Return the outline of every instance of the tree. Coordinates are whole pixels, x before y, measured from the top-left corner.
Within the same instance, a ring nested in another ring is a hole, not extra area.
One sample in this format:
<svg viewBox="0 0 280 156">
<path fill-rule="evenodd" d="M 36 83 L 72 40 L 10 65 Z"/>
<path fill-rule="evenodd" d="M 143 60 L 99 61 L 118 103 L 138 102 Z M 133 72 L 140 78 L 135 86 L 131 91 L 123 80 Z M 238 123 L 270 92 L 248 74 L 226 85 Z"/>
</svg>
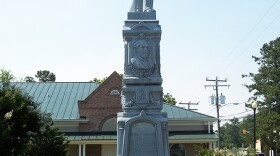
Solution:
<svg viewBox="0 0 280 156">
<path fill-rule="evenodd" d="M 11 74 L 11 72 L 7 70 L 6 70 L 3 68 L 1 68 L 0 71 L 0 82 L 9 82 L 13 80 L 15 78 L 13 74 Z"/>
<path fill-rule="evenodd" d="M 92 82 L 99 83 L 100 84 L 104 82 L 108 77 L 105 77 L 101 79 L 97 78 L 94 78 L 88 82 Z M 118 74 L 123 78 L 124 75 L 122 74 Z"/>
<path fill-rule="evenodd" d="M 240 124 L 240 131 L 242 132 L 241 136 L 241 139 L 244 144 L 244 147 L 248 147 L 249 145 L 253 145 L 253 136 L 254 128 L 253 121 L 254 123 L 253 115 L 249 115 L 245 117 Z M 244 130 L 245 133 L 243 133 Z"/>
<path fill-rule="evenodd" d="M 56 155 L 67 155 L 67 147 L 68 142 L 65 142 L 63 136 L 58 133 L 57 129 L 53 127 L 53 123 L 51 118 L 49 114 L 41 113 L 38 108 L 39 105 L 35 102 L 33 100 L 29 95 L 25 94 L 20 90 L 16 88 L 9 85 L 4 85 L 6 86 L 0 88 L 0 147 L 1 155 L 31 155 L 31 153 L 36 156 L 43 155 L 47 156 Z"/>
<path fill-rule="evenodd" d="M 174 97 L 169 93 L 165 94 L 163 96 L 163 102 L 174 105 L 177 103 Z"/>
<path fill-rule="evenodd" d="M 280 124 L 279 126 L 280 120 L 280 114 L 273 110 L 271 110 L 267 109 L 269 110 L 264 110 L 260 111 L 257 115 L 257 137 L 260 138 L 261 138 L 262 144 L 263 149 L 268 150 L 271 148 L 271 149 L 276 150 L 279 152 L 280 147 Z"/>
<path fill-rule="evenodd" d="M 29 153 L 30 155 L 34 155 L 38 156 L 47 155 L 53 156 L 54 155 L 58 155 L 60 156 L 67 155 L 68 151 L 68 142 L 65 142 L 65 140 L 63 134 L 59 133 L 57 128 L 54 127 L 54 124 L 50 116 L 50 114 L 44 114 L 42 118 L 44 125 L 42 125 L 40 131 L 33 137 L 32 137 L 30 142 L 32 149 Z"/>
<path fill-rule="evenodd" d="M 40 130 L 39 121 L 39 115 L 37 112 L 27 109 L 36 106 L 27 95 L 22 95 L 20 91 L 14 88 L 3 87 L 0 91 L 0 148 L 1 154 L 6 155 L 18 155 L 24 153 L 26 147 L 31 137 L 31 133 Z"/>
<path fill-rule="evenodd" d="M 24 79 L 25 82 L 36 82 L 33 77 L 29 76 L 26 76 Z"/>
<path fill-rule="evenodd" d="M 55 74 L 47 70 L 41 70 L 36 72 L 38 73 L 34 76 L 39 79 L 40 82 L 55 82 L 56 78 Z"/>
<path fill-rule="evenodd" d="M 241 136 L 240 123 L 238 119 L 236 118 L 234 118 L 230 120 L 230 123 L 226 123 L 222 126 L 220 130 L 221 132 L 221 147 L 225 147 L 229 148 L 236 147 L 241 147 L 242 142 L 241 140 Z"/>
<path fill-rule="evenodd" d="M 98 83 L 100 84 L 104 82 L 108 77 L 106 77 L 102 79 L 94 78 L 94 79 L 89 81 L 89 82 L 93 82 Z"/>
<path fill-rule="evenodd" d="M 280 36 L 274 40 L 264 44 L 260 51 L 261 57 L 252 56 L 255 62 L 260 66 L 257 73 L 250 73 L 247 75 L 241 75 L 244 77 L 250 77 L 253 83 L 249 85 L 245 85 L 249 90 L 249 92 L 254 92 L 254 96 L 250 99 L 258 100 L 257 128 L 257 136 L 261 138 L 264 142 L 266 148 L 275 147 L 276 149 L 280 149 L 279 137 L 280 127 L 279 123 L 280 121 Z M 275 137 L 277 133 L 278 138 Z"/>
</svg>

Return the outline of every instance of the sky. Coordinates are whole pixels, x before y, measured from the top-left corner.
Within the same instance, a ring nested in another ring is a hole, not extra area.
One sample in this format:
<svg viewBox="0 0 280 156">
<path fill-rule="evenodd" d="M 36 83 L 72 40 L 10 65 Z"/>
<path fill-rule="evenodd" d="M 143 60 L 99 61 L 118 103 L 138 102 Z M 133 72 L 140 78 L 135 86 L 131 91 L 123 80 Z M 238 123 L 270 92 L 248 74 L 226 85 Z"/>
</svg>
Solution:
<svg viewBox="0 0 280 156">
<path fill-rule="evenodd" d="M 162 36 L 160 44 L 161 62 L 161 70 L 163 81 L 162 87 L 165 93 L 171 93 L 177 102 L 177 106 L 182 107 L 187 106 L 179 103 L 200 103 L 191 107 L 201 113 L 216 117 L 216 108 L 209 103 L 209 96 L 216 93 L 211 86 L 205 89 L 204 85 L 214 85 L 214 82 L 206 81 L 206 77 L 210 79 L 227 79 L 227 82 L 220 82 L 219 85 L 230 85 L 230 87 L 219 87 L 219 94 L 226 95 L 226 105 L 220 108 L 220 115 L 223 122 L 236 117 L 242 117 L 247 114 L 252 114 L 252 110 L 245 108 L 244 104 L 252 95 L 243 85 L 253 83 L 250 79 L 242 79 L 241 74 L 256 73 L 258 68 L 251 55 L 260 56 L 260 49 L 263 44 L 275 39 L 280 36 L 280 0 L 167 0 L 154 0 L 154 8 L 157 13 L 157 17 L 162 29 Z M 10 71 L 19 80 L 27 76 L 34 76 L 38 70 L 49 70 L 55 74 L 58 82 L 86 82 L 94 78 L 101 78 L 108 77 L 114 70 L 122 75 L 124 67 L 124 44 L 122 36 L 122 29 L 132 2 L 132 0 L 50 0 L 46 1 L 40 0 L 0 0 L 0 67 Z M 231 103 L 240 103 L 235 106 Z"/>
</svg>

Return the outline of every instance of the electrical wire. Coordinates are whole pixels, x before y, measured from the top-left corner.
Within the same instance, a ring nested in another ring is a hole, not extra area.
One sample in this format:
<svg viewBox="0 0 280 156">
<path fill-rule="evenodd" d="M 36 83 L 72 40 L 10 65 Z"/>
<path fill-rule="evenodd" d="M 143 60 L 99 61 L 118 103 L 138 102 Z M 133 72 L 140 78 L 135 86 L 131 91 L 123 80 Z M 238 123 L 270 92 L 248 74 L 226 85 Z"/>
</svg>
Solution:
<svg viewBox="0 0 280 156">
<path fill-rule="evenodd" d="M 251 112 L 249 111 L 244 111 L 246 112 L 242 112 L 238 113 L 229 115 L 221 116 L 219 117 L 227 117 L 234 116 L 246 113 Z"/>
<path fill-rule="evenodd" d="M 241 119 L 246 117 L 250 115 L 254 115 L 252 114 L 246 114 L 246 115 L 239 117 L 234 117 L 230 119 L 219 119 L 224 121 L 227 120 L 228 120 L 228 121 L 234 118 Z M 248 111 L 239 113 L 230 115 L 222 116 L 219 117 L 228 117 L 237 115 L 247 113 L 245 112 L 251 113 L 252 110 L 250 110 Z M 268 107 L 263 109 L 264 111 L 267 110 L 271 109 L 272 110 L 277 107 L 280 106 L 280 102 L 279 104 L 277 104 L 272 107 Z"/>
<path fill-rule="evenodd" d="M 222 64 L 228 60 L 233 53 L 237 50 L 250 35 L 259 25 L 267 15 L 270 11 L 276 4 L 279 0 L 275 0 L 266 11 L 264 14 L 257 22 L 253 27 L 241 40 L 230 52 L 223 62 L 222 62 L 216 67 L 221 67 Z M 272 20 L 252 42 L 236 57 L 226 66 L 221 70 L 220 74 L 223 73 L 225 73 L 229 67 L 233 65 L 238 59 L 239 58 L 243 55 L 244 55 L 247 50 L 256 42 L 258 38 L 260 38 L 263 33 L 275 22 L 278 17 L 279 19 L 280 13 L 277 17 Z M 244 66 L 244 63 L 236 69 L 235 72 L 237 71 Z M 210 73 L 214 73 L 214 71 L 218 68 L 214 68 Z M 208 111 L 207 113 L 214 111 L 215 109 Z M 246 65 L 249 62 L 245 62 Z M 207 74 L 210 75 L 212 74 Z"/>
<path fill-rule="evenodd" d="M 261 22 L 269 12 L 276 4 L 278 1 L 279 0 L 275 0 L 265 13 L 258 21 L 253 27 L 241 40 L 233 49 L 225 59 L 225 60 L 215 67 L 210 73 L 213 73 L 217 68 L 223 66 L 221 65 L 225 63 L 223 62 L 227 62 L 225 61 L 230 58 L 230 57 L 238 48 L 245 40 L 256 28 Z M 226 69 L 230 66 L 231 66 L 233 62 L 235 62 L 240 55 L 237 57 L 232 61 L 232 63 L 229 63 L 228 66 L 225 67 L 221 70 L 220 71 L 225 71 L 225 69 Z M 251 46 L 248 46 L 247 47 L 244 51 L 248 48 Z M 251 45 L 253 43 L 249 44 Z M 217 72 L 219 73 L 221 72 Z M 209 73 L 208 75 L 210 75 Z"/>
<path fill-rule="evenodd" d="M 219 108 L 220 109 L 225 106 L 236 106 L 240 104 L 244 104 L 246 102 L 242 102 L 240 103 L 236 103 L 238 104 L 233 103 L 229 103 L 221 105 Z M 204 113 L 204 114 L 208 114 L 215 110 L 216 110 L 216 104 L 215 106 L 214 104 L 215 108 L 212 109 Z"/>
<path fill-rule="evenodd" d="M 247 47 L 241 52 L 243 53 L 241 53 L 236 57 L 235 58 L 227 67 L 225 67 L 223 72 L 221 73 L 223 73 L 227 70 L 224 70 L 230 66 L 230 64 L 232 64 L 240 57 L 245 54 L 244 52 L 248 51 L 248 50 L 253 44 L 254 43 L 255 43 L 258 38 L 260 38 L 263 33 L 276 21 L 276 18 L 277 20 L 280 16 L 280 14 L 278 14 L 265 28 Z M 245 62 L 239 66 L 233 73 L 237 72 L 239 70 L 245 66 L 248 62 Z"/>
</svg>

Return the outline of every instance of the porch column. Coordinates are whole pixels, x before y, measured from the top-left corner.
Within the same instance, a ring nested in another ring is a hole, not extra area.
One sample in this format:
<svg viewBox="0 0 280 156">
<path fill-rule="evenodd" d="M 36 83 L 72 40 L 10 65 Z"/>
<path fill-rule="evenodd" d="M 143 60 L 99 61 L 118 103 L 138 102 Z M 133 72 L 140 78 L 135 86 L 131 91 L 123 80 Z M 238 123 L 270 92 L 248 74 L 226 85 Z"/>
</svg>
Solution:
<svg viewBox="0 0 280 156">
<path fill-rule="evenodd" d="M 78 149 L 79 153 L 78 155 L 81 156 L 81 144 L 79 144 L 79 151 Z"/>
<path fill-rule="evenodd" d="M 213 143 L 213 147 L 215 150 L 216 146 L 216 142 Z"/>
<path fill-rule="evenodd" d="M 211 126 L 210 125 L 210 121 L 208 121 L 208 133 L 209 135 L 211 131 L 210 130 Z"/>
<path fill-rule="evenodd" d="M 83 156 L 86 156 L 86 144 L 83 144 Z"/>
<path fill-rule="evenodd" d="M 210 150 L 213 149 L 213 143 L 209 142 L 209 148 Z"/>
</svg>

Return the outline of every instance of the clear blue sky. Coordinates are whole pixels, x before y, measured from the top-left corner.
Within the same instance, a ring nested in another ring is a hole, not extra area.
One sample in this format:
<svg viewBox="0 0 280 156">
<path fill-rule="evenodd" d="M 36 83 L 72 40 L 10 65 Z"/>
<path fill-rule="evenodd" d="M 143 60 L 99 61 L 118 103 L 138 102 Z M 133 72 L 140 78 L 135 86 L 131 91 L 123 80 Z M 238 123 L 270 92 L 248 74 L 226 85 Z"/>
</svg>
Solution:
<svg viewBox="0 0 280 156">
<path fill-rule="evenodd" d="M 170 92 L 178 102 L 196 102 L 200 101 L 199 106 L 192 106 L 200 112 L 216 116 L 215 107 L 208 105 L 208 97 L 215 92 L 212 88 L 205 89 L 204 85 L 214 83 L 205 81 L 206 77 L 213 80 L 217 76 L 221 79 L 227 78 L 228 82 L 223 84 L 229 84 L 231 88 L 222 87 L 219 92 L 226 95 L 227 103 L 237 102 L 241 103 L 246 102 L 250 95 L 247 89 L 241 85 L 251 81 L 242 79 L 240 75 L 252 72 L 256 72 L 258 67 L 250 56 L 254 55 L 259 56 L 259 50 L 263 44 L 280 36 L 280 1 L 275 0 L 167 0 L 154 0 L 154 7 L 157 12 L 157 17 L 162 27 L 161 54 L 161 71 L 164 82 L 163 87 L 165 93 Z M 100 78 L 107 77 L 114 71 L 123 74 L 124 48 L 122 37 L 122 27 L 133 0 L 50 0 L 46 1 L 38 0 L 0 0 L 0 67 L 11 71 L 18 79 L 27 76 L 34 76 L 37 70 L 49 70 L 57 75 L 57 81 L 66 81 L 70 82 L 83 81 L 89 81 L 95 77 Z M 242 104 L 237 106 L 226 106 L 221 108 L 220 115 L 231 119 L 233 114 L 241 113 L 246 110 Z"/>
</svg>

